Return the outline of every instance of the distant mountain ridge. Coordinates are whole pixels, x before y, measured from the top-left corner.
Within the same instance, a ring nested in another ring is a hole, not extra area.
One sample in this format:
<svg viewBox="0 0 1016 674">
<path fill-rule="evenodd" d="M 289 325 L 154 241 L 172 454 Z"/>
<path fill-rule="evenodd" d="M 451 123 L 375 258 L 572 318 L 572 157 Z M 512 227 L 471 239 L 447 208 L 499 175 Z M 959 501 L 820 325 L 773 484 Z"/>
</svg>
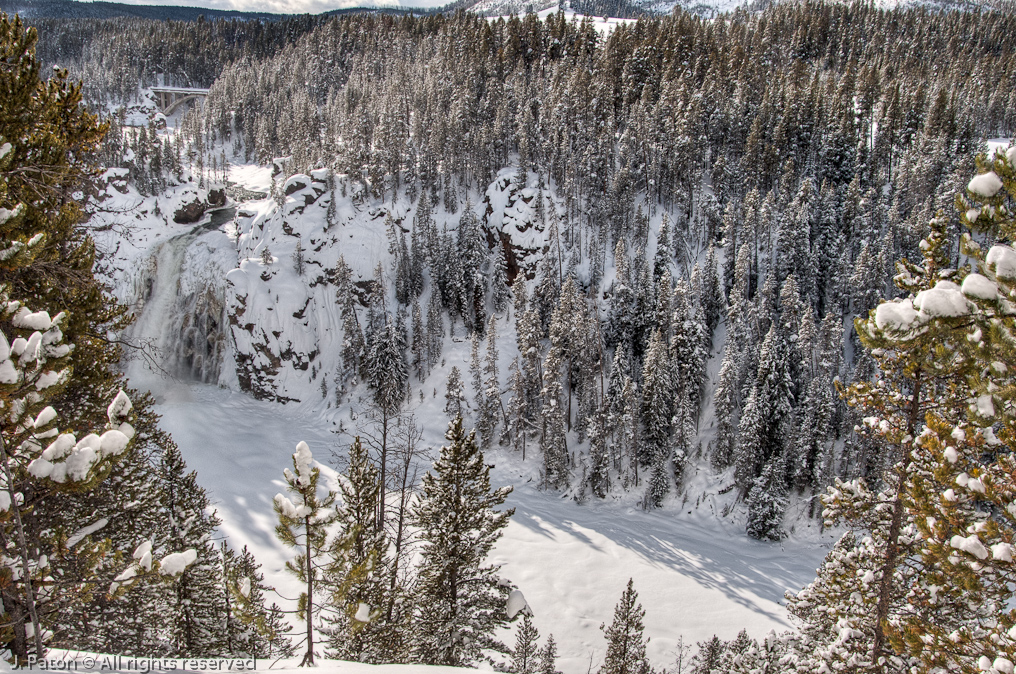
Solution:
<svg viewBox="0 0 1016 674">
<path fill-rule="evenodd" d="M 486 16 L 503 16 L 545 11 L 558 7 L 564 7 L 584 16 L 632 18 L 670 13 L 677 7 L 689 13 L 709 18 L 739 8 L 758 11 L 781 0 L 456 0 L 439 7 L 433 7 L 435 0 L 395 0 L 403 6 L 382 4 L 375 0 L 363 0 L 363 6 L 336 9 L 320 14 L 324 16 L 368 12 L 391 14 L 424 14 L 459 11 L 473 11 Z M 103 1 L 87 2 L 76 0 L 2 0 L 0 10 L 10 14 L 18 14 L 27 19 L 91 19 L 136 18 L 156 20 L 193 21 L 204 19 L 275 21 L 295 14 L 225 10 L 186 6 L 138 5 Z M 888 7 L 911 4 L 930 6 L 945 10 L 971 10 L 986 8 L 1013 11 L 1016 7 L 1014 0 L 877 0 L 877 4 Z M 431 6 L 412 7 L 413 2 Z"/>
<path fill-rule="evenodd" d="M 136 18 L 156 20 L 195 21 L 202 17 L 206 19 L 275 21 L 295 14 L 225 10 L 186 6 L 140 5 L 102 1 L 86 2 L 75 0 L 4 0 L 0 5 L 0 10 L 10 14 L 18 14 L 27 19 L 91 19 Z M 413 10 L 395 7 L 369 6 L 363 7 L 338 9 L 323 13 L 326 15 L 339 15 L 347 13 L 367 11 L 400 14 L 412 12 L 419 13 L 430 10 Z"/>
</svg>

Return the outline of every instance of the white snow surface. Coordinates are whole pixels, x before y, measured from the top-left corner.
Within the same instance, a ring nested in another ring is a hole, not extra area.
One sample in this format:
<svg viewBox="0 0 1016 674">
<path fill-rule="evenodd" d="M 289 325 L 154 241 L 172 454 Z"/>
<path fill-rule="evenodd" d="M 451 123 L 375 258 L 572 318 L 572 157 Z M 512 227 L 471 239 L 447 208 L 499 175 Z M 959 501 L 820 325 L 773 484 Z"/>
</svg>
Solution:
<svg viewBox="0 0 1016 674">
<path fill-rule="evenodd" d="M 190 548 L 181 552 L 170 553 L 160 560 L 160 566 L 159 571 L 160 575 L 175 576 L 184 572 L 186 568 L 195 562 L 197 558 L 197 552 L 194 548 Z"/>
<path fill-rule="evenodd" d="M 995 196 L 1004 185 L 998 175 L 993 170 L 986 173 L 978 175 L 969 181 L 967 188 L 970 192 L 979 196 L 990 198 Z"/>
<path fill-rule="evenodd" d="M 986 257 L 986 263 L 989 268 L 993 270 L 996 276 L 1001 279 L 1008 280 L 1016 278 L 1016 250 L 1008 246 L 1001 244 L 992 246 Z"/>
<path fill-rule="evenodd" d="M 649 656 L 659 666 L 669 664 L 680 636 L 688 643 L 718 636 L 730 640 L 743 628 L 757 638 L 790 627 L 782 599 L 785 590 L 797 590 L 811 581 L 833 537 L 793 536 L 779 545 L 748 540 L 741 527 L 702 509 L 687 512 L 676 507 L 649 514 L 618 501 L 578 504 L 573 500 L 535 489 L 537 457 L 530 455 L 524 464 L 518 456 L 493 451 L 487 461 L 495 463 L 494 485 L 516 485 L 505 506 L 517 509 L 491 560 L 504 566 L 499 573 L 523 591 L 541 636 L 553 633 L 560 649 L 559 668 L 566 674 L 586 673 L 591 655 L 595 668 L 602 661 L 606 646 L 598 625 L 612 620 L 613 609 L 630 576 L 646 611 L 646 634 L 650 637 Z M 299 593 L 298 583 L 282 567 L 292 553 L 275 539 L 272 496 L 284 487 L 281 470 L 290 462 L 290 448 L 302 437 L 322 461 L 331 452 L 344 457 L 349 437 L 336 434 L 337 425 L 319 413 L 298 406 L 252 400 L 249 396 L 206 385 L 169 385 L 156 409 L 201 484 L 210 490 L 227 539 L 236 550 L 247 544 L 262 566 L 266 583 L 289 597 Z M 436 445 L 447 418 L 432 405 L 418 413 L 431 443 Z M 322 481 L 336 489 L 335 471 L 322 465 Z"/>
</svg>

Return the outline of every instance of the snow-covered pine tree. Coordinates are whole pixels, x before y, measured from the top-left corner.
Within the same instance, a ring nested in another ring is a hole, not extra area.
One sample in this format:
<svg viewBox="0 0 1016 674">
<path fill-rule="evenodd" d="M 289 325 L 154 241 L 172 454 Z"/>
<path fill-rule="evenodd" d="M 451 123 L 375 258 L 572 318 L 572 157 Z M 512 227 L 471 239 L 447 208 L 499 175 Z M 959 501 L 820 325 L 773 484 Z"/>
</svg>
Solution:
<svg viewBox="0 0 1016 674">
<path fill-rule="evenodd" d="M 709 354 L 710 338 L 702 320 L 701 311 L 695 312 L 692 304 L 693 294 L 691 288 L 683 279 L 679 279 L 674 290 L 672 326 L 673 334 L 670 343 L 671 370 L 674 374 L 674 391 L 679 400 L 675 408 L 681 407 L 685 409 L 692 420 L 697 419 L 701 394 L 706 376 L 706 364 Z"/>
<path fill-rule="evenodd" d="M 361 372 L 366 352 L 363 334 L 357 315 L 355 305 L 355 296 L 353 292 L 352 271 L 341 255 L 333 273 L 334 282 L 337 287 L 336 294 L 336 299 L 341 309 L 343 340 L 341 354 L 343 369 L 341 375 L 342 383 L 347 382 Z"/>
<path fill-rule="evenodd" d="M 484 304 L 487 284 L 483 268 L 489 254 L 484 236 L 470 200 L 467 200 L 457 227 L 456 257 L 460 264 L 461 279 L 457 304 L 467 330 L 482 333 L 486 320 Z"/>
<path fill-rule="evenodd" d="M 538 664 L 536 670 L 536 674 L 563 674 L 556 669 L 557 651 L 557 646 L 552 634 L 548 635 L 544 647 L 539 651 L 538 658 Z"/>
<path fill-rule="evenodd" d="M 226 616 L 223 637 L 224 647 L 223 652 L 231 655 L 239 649 L 241 640 L 248 636 L 246 628 L 239 620 L 230 587 L 230 581 L 236 561 L 236 553 L 223 541 L 219 543 L 220 577 L 222 581 L 221 591 L 225 601 Z"/>
<path fill-rule="evenodd" d="M 367 382 L 373 391 L 373 400 L 378 409 L 390 416 L 397 413 L 405 399 L 408 373 L 404 350 L 405 345 L 391 317 L 387 317 L 382 328 L 371 341 L 371 347 L 367 357 Z"/>
<path fill-rule="evenodd" d="M 427 311 L 427 322 L 426 327 L 428 339 L 428 367 L 432 367 L 438 363 L 442 352 L 445 331 L 444 326 L 444 321 L 439 294 L 434 288 L 431 293 Z"/>
<path fill-rule="evenodd" d="M 88 587 L 62 588 L 53 581 L 44 550 L 81 556 L 79 562 L 91 571 L 98 567 L 104 547 L 90 542 L 87 530 L 74 536 L 86 541 L 76 551 L 68 540 L 59 541 L 60 531 L 42 532 L 33 538 L 25 535 L 41 528 L 33 523 L 32 500 L 53 489 L 88 491 L 106 476 L 136 434 L 126 419 L 132 405 L 122 390 L 108 409 L 109 429 L 100 437 L 92 433 L 78 442 L 72 433 L 60 433 L 56 426 L 59 414 L 47 403 L 70 378 L 67 359 L 72 347 L 62 343 L 63 313 L 51 320 L 47 312 L 32 312 L 19 302 L 7 300 L 7 287 L 0 289 L 4 302 L 4 318 L 14 330 L 13 345 L 0 335 L 0 355 L 7 370 L 0 392 L 0 401 L 4 410 L 4 432 L 0 442 L 0 464 L 5 491 L 0 492 L 0 544 L 7 553 L 0 569 L 0 578 L 5 579 L 0 594 L 3 600 L 5 623 L 0 630 L 16 662 L 24 662 L 29 653 L 45 654 L 43 627 L 49 632 L 48 613 L 75 594 L 86 600 Z M 9 241 L 12 257 L 31 249 L 32 241 Z M 18 212 L 3 212 L 6 219 L 17 218 Z M 48 590 L 39 593 L 40 584 Z M 44 450 L 42 445 L 52 439 Z"/>
<path fill-rule="evenodd" d="M 411 363 L 415 376 L 422 382 L 429 371 L 429 339 L 424 326 L 422 312 L 418 300 L 414 300 L 412 307 L 412 339 L 411 350 L 412 356 Z"/>
<path fill-rule="evenodd" d="M 732 464 L 736 442 L 737 414 L 740 408 L 738 401 L 738 391 L 736 387 L 736 380 L 739 367 L 733 349 L 726 349 L 721 364 L 718 383 L 714 392 L 714 413 L 716 421 L 716 430 L 712 444 L 711 464 L 714 470 L 723 471 Z"/>
<path fill-rule="evenodd" d="M 499 418 L 502 413 L 501 395 L 498 368 L 498 355 L 496 339 L 497 335 L 497 317 L 493 313 L 489 318 L 486 337 L 486 349 L 482 372 L 483 378 L 483 395 L 479 412 L 478 426 L 480 431 L 482 446 L 487 449 L 491 446 L 496 435 Z"/>
<path fill-rule="evenodd" d="M 611 460 L 609 447 L 610 443 L 610 432 L 608 428 L 608 412 L 602 408 L 594 413 L 589 429 L 590 452 L 589 457 L 590 462 L 589 471 L 589 487 L 593 494 L 600 498 L 605 498 L 610 490 L 610 472 Z"/>
<path fill-rule="evenodd" d="M 360 438 L 356 437 L 350 447 L 348 468 L 339 484 L 341 503 L 334 512 L 339 531 L 332 541 L 322 585 L 327 587 L 331 595 L 326 618 L 328 643 L 334 657 L 344 660 L 377 663 L 399 660 L 399 636 L 387 622 L 388 604 L 394 600 L 389 591 L 386 559 L 388 544 L 383 531 L 377 527 L 376 512 L 381 490 L 377 468 L 373 465 Z"/>
<path fill-rule="evenodd" d="M 386 484 L 387 478 L 389 440 L 389 432 L 392 419 L 398 414 L 408 394 L 408 369 L 405 357 L 405 342 L 401 330 L 387 316 L 383 327 L 372 340 L 367 360 L 368 364 L 367 382 L 373 390 L 373 402 L 378 414 L 381 428 L 379 467 L 381 484 Z M 383 527 L 386 515 L 386 509 L 382 498 L 380 496 L 377 511 L 378 527 Z"/>
<path fill-rule="evenodd" d="M 270 658 L 270 642 L 275 641 L 277 647 L 282 641 L 289 642 L 284 632 L 278 632 L 279 626 L 271 624 L 270 608 L 266 605 L 265 594 L 270 588 L 264 584 L 264 575 L 260 571 L 260 565 L 245 545 L 239 557 L 223 543 L 221 548 L 224 564 L 223 575 L 226 585 L 230 622 L 228 626 L 227 652 L 234 657 Z M 288 625 L 286 632 L 292 631 Z"/>
<path fill-rule="evenodd" d="M 669 269 L 672 258 L 672 249 L 669 225 L 669 219 L 668 214 L 664 213 L 658 232 L 656 250 L 654 258 L 653 271 L 653 278 L 658 281 L 666 275 L 669 276 Z"/>
<path fill-rule="evenodd" d="M 526 409 L 526 392 L 519 365 L 519 359 L 515 358 L 509 366 L 508 382 L 509 400 L 506 409 L 506 422 L 503 428 L 500 441 L 502 445 L 510 444 L 516 452 L 520 452 L 525 461 L 526 439 L 529 429 L 529 424 L 525 415 Z"/>
<path fill-rule="evenodd" d="M 483 377 L 481 361 L 479 353 L 480 349 L 480 336 L 479 331 L 474 331 L 470 337 L 470 355 L 469 370 L 471 381 L 471 387 L 473 391 L 473 409 L 478 416 L 485 405 L 485 389 L 483 383 Z"/>
<path fill-rule="evenodd" d="M 446 401 L 444 411 L 453 419 L 462 416 L 463 410 L 462 403 L 464 400 L 464 386 L 460 372 L 456 366 L 452 366 L 446 384 L 446 391 L 445 395 Z"/>
<path fill-rule="evenodd" d="M 669 270 L 665 270 L 665 273 L 660 276 L 657 282 L 656 289 L 656 303 L 654 315 L 654 321 L 655 329 L 660 331 L 665 341 L 669 341 L 672 331 L 673 312 L 672 299 L 673 292 L 671 279 Z"/>
<path fill-rule="evenodd" d="M 547 334 L 554 309 L 559 305 L 562 282 L 560 266 L 554 250 L 554 243 L 551 239 L 551 249 L 543 257 L 538 264 L 536 274 L 536 282 L 530 302 L 530 309 L 536 312 L 538 317 L 538 324 L 541 334 Z"/>
<path fill-rule="evenodd" d="M 740 421 L 739 438 L 734 456 L 735 480 L 746 495 L 762 469 L 772 458 L 783 454 L 788 433 L 788 427 L 794 403 L 793 386 L 789 371 L 787 343 L 779 326 L 774 323 L 770 328 L 762 344 L 757 377 L 745 404 Z"/>
<path fill-rule="evenodd" d="M 625 381 L 621 394 L 622 404 L 621 414 L 618 420 L 617 429 L 616 458 L 619 465 L 622 477 L 622 485 L 626 488 L 639 486 L 639 462 L 638 457 L 640 453 L 640 410 L 641 404 L 639 392 L 636 383 L 629 377 Z"/>
<path fill-rule="evenodd" d="M 863 479 L 836 483 L 825 500 L 827 521 L 845 521 L 852 530 L 828 557 L 815 582 L 790 600 L 790 610 L 803 624 L 803 662 L 819 666 L 844 662 L 885 669 L 887 662 L 927 670 L 985 671 L 1015 658 L 1016 639 L 1006 632 L 1016 621 L 1011 605 L 1011 538 L 998 535 L 1000 522 L 1012 517 L 1000 495 L 1016 493 L 1008 456 L 994 454 L 995 426 L 1009 439 L 1013 425 L 1007 406 L 995 402 L 1012 389 L 1008 369 L 994 366 L 1011 351 L 1012 318 L 999 310 L 999 299 L 1011 284 L 1009 261 L 1016 262 L 1016 254 L 1006 245 L 995 245 L 987 256 L 967 238 L 964 249 L 980 271 L 951 269 L 946 220 L 939 216 L 922 244 L 923 264 L 901 262 L 896 282 L 910 296 L 884 302 L 854 326 L 879 368 L 878 382 L 859 382 L 848 389 L 848 402 L 864 411 L 864 430 L 882 443 L 895 461 L 883 475 L 880 490 L 871 490 Z M 1003 187 L 997 173 L 982 179 L 997 192 Z M 818 601 L 827 607 L 820 615 L 811 608 Z M 967 223 L 980 215 L 967 213 Z"/>
<path fill-rule="evenodd" d="M 289 547 L 300 547 L 301 551 L 294 559 L 286 563 L 287 569 L 296 576 L 304 588 L 300 595 L 297 612 L 297 617 L 305 622 L 305 652 L 300 666 L 313 665 L 315 661 L 314 641 L 315 621 L 322 605 L 322 599 L 315 599 L 315 589 L 319 592 L 324 569 L 328 563 L 328 528 L 335 520 L 334 504 L 336 497 L 332 492 L 321 498 L 318 492 L 320 469 L 313 465 L 313 457 L 307 443 L 300 441 L 293 456 L 293 472 L 286 468 L 283 473 L 290 496 L 278 492 L 274 499 L 274 509 L 280 521 L 275 530 L 279 540 Z"/>
<path fill-rule="evenodd" d="M 492 271 L 491 284 L 491 300 L 495 313 L 503 313 L 509 307 L 511 299 L 511 291 L 508 285 L 508 265 L 504 245 L 498 244 L 498 252 L 494 259 Z"/>
<path fill-rule="evenodd" d="M 710 340 L 718 323 L 726 303 L 721 280 L 719 276 L 715 244 L 710 243 L 702 276 L 701 287 L 697 289 L 701 304 L 703 320 Z"/>
<path fill-rule="evenodd" d="M 698 650 L 691 660 L 690 665 L 690 674 L 714 674 L 721 671 L 725 649 L 725 645 L 715 634 L 712 638 L 706 641 L 697 643 Z"/>
<path fill-rule="evenodd" d="M 755 479 L 747 497 L 748 516 L 746 530 L 749 536 L 761 540 L 779 540 L 782 536 L 782 522 L 787 503 L 785 476 L 785 468 L 782 455 L 776 455 L 766 463 L 759 477 Z"/>
<path fill-rule="evenodd" d="M 460 416 L 450 423 L 444 445 L 432 471 L 423 477 L 421 497 L 412 510 L 412 524 L 418 528 L 421 546 L 414 603 L 417 608 L 413 620 L 413 656 L 422 663 L 461 666 L 476 663 L 487 649 L 505 653 L 508 649 L 497 641 L 494 633 L 508 621 L 504 608 L 508 592 L 497 576 L 498 566 L 487 563 L 486 558 L 507 524 L 514 509 L 498 511 L 511 491 L 510 486 L 491 490 L 489 472 L 472 431 L 467 435 Z"/>
<path fill-rule="evenodd" d="M 600 627 L 607 641 L 607 650 L 603 664 L 597 674 L 650 674 L 652 670 L 646 654 L 646 647 L 648 640 L 644 635 L 644 621 L 645 612 L 638 600 L 638 595 L 633 586 L 633 580 L 629 579 L 627 586 L 615 608 L 613 621 L 609 627 L 601 623 Z"/>
<path fill-rule="evenodd" d="M 668 351 L 660 331 L 656 329 L 651 338 L 644 363 L 643 373 L 642 412 L 641 416 L 643 431 L 642 441 L 639 447 L 641 454 L 639 458 L 641 465 L 651 468 L 651 477 L 647 488 L 646 502 L 649 507 L 659 507 L 670 488 L 670 460 L 672 451 L 670 437 L 673 397 L 673 385 Z"/>
<path fill-rule="evenodd" d="M 517 344 L 520 356 L 520 372 L 523 384 L 524 398 L 524 415 L 531 422 L 536 422 L 540 406 L 540 392 L 542 388 L 541 353 L 540 341 L 541 337 L 538 313 L 531 308 L 522 312 L 516 311 Z"/>
<path fill-rule="evenodd" d="M 528 614 L 524 613 L 516 632 L 516 643 L 511 653 L 511 660 L 508 671 L 512 674 L 536 674 L 539 663 L 538 658 L 538 645 L 539 633 Z"/>
<path fill-rule="evenodd" d="M 552 345 L 543 364 L 543 387 L 541 391 L 542 409 L 540 413 L 542 420 L 542 432 L 540 438 L 540 444 L 543 455 L 543 483 L 545 488 L 562 488 L 568 483 L 568 456 L 565 413 L 562 402 L 563 393 L 562 378 L 562 351 L 560 347 Z"/>
<path fill-rule="evenodd" d="M 196 559 L 181 573 L 173 577 L 169 627 L 169 649 L 177 657 L 210 657 L 222 655 L 225 651 L 224 636 L 227 614 L 219 557 L 211 538 L 220 521 L 210 509 L 211 502 L 205 490 L 198 484 L 195 471 L 187 472 L 187 467 L 178 449 L 173 445 L 164 451 L 159 467 L 161 507 L 166 514 L 166 530 L 157 534 L 155 542 L 164 542 L 164 553 L 176 550 L 196 550 Z"/>
</svg>

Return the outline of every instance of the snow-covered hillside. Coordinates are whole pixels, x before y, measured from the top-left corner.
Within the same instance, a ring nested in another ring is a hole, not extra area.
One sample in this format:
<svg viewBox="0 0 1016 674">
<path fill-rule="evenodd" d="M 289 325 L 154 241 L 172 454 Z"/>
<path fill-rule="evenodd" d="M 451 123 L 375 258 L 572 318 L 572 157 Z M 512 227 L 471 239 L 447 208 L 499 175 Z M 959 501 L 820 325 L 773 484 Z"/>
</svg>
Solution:
<svg viewBox="0 0 1016 674">
<path fill-rule="evenodd" d="M 215 500 L 223 531 L 233 547 L 249 546 L 263 565 L 267 582 L 289 598 L 299 593 L 296 583 L 282 568 L 291 553 L 275 539 L 272 497 L 283 487 L 282 473 L 297 441 L 307 440 L 332 485 L 353 433 L 365 427 L 367 389 L 362 384 L 340 393 L 330 375 L 340 366 L 340 309 L 329 276 L 341 254 L 359 283 L 369 283 L 378 264 L 390 274 L 389 231 L 407 230 L 418 206 L 401 197 L 393 204 L 339 188 L 330 192 L 324 171 L 277 180 L 282 197 L 229 205 L 189 224 L 174 224 L 172 214 L 184 204 L 207 199 L 207 192 L 183 186 L 144 200 L 112 173 L 103 204 L 105 212 L 130 214 L 133 226 L 126 241 L 114 230 L 98 235 L 111 281 L 139 315 L 131 337 L 159 347 L 158 367 L 139 358 L 128 364 L 131 381 L 155 393 L 164 425 Z M 679 647 L 717 635 L 728 640 L 745 627 L 755 637 L 789 627 L 781 596 L 808 583 L 834 537 L 820 534 L 814 521 L 798 519 L 798 529 L 779 545 L 748 540 L 738 516 L 730 516 L 735 496 L 704 463 L 691 468 L 686 492 L 655 513 L 640 510 L 641 493 L 616 494 L 604 502 L 580 502 L 556 492 L 541 491 L 539 452 L 531 451 L 526 461 L 507 448 L 491 450 L 495 484 L 515 486 L 507 504 L 517 510 L 494 555 L 506 576 L 524 592 L 542 634 L 553 633 L 560 646 L 562 671 L 577 674 L 598 665 L 606 648 L 599 625 L 608 621 L 628 577 L 633 577 L 645 609 L 651 661 L 670 663 Z M 534 175 L 523 188 L 509 168 L 470 202 L 489 239 L 509 242 L 513 266 L 530 273 L 550 243 L 538 221 L 536 199 L 543 193 L 547 209 L 561 206 L 537 188 Z M 446 425 L 444 382 L 453 366 L 467 373 L 471 348 L 460 324 L 444 340 L 441 360 L 424 382 L 411 378 L 408 410 L 423 428 L 425 445 L 439 447 Z M 517 351 L 510 312 L 498 320 L 499 369 L 503 374 Z M 251 190 L 271 190 L 269 169 L 235 166 L 230 176 Z M 461 216 L 437 209 L 433 216 L 438 229 L 453 229 Z M 297 250 L 302 255 L 302 274 L 298 273 Z M 709 373 L 715 379 L 715 357 Z"/>
</svg>

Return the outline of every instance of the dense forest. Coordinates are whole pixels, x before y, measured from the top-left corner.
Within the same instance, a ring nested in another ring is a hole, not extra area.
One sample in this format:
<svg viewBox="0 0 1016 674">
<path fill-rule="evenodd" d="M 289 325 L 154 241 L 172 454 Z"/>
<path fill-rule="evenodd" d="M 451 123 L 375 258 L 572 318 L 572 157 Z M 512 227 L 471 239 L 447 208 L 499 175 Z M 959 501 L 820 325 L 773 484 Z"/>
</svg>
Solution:
<svg viewBox="0 0 1016 674">
<path fill-rule="evenodd" d="M 309 174 L 326 187 L 330 228 L 339 198 L 413 213 L 383 224 L 391 265 L 358 279 L 343 259 L 311 282 L 331 285 L 343 320 L 341 367 L 322 376 L 322 393 L 338 402 L 358 387 L 369 391 L 378 437 L 352 446 L 340 502 L 319 501 L 309 451 L 297 447 L 286 496 L 276 497 L 280 539 L 303 550 L 291 569 L 305 582 L 306 661 L 313 664 L 313 626 L 322 624 L 331 655 L 362 661 L 473 665 L 499 652 L 515 674 L 555 674 L 553 639 L 540 648 L 524 610 L 513 649 L 492 636 L 511 619 L 495 610 L 513 590 L 483 562 L 511 511 L 497 511 L 508 491 L 492 489 L 479 452 L 497 446 L 539 457 L 543 488 L 583 500 L 636 492 L 647 510 L 687 493 L 687 471 L 703 467 L 737 496 L 750 537 L 780 541 L 788 503 L 804 503 L 804 516 L 847 528 L 810 587 L 787 598 L 799 631 L 756 641 L 748 636 L 701 643 L 688 672 L 1013 671 L 1013 469 L 1011 281 L 1015 156 L 978 158 L 986 140 L 1016 134 L 1016 15 L 1007 11 L 898 8 L 807 1 L 705 18 L 681 12 L 625 22 L 606 33 L 592 20 L 564 14 L 487 19 L 462 11 L 419 16 L 368 14 L 255 21 L 44 20 L 35 46 L 19 24 L 5 24 L 5 64 L 34 47 L 38 66 L 61 65 L 47 86 L 83 118 L 71 155 L 125 169 L 138 193 L 155 196 L 180 183 L 221 183 L 230 162 L 276 163 L 272 195 L 283 208 L 288 174 Z M 131 392 L 134 408 L 123 472 L 100 467 L 82 490 L 42 489 L 30 494 L 26 528 L 5 518 L 0 544 L 18 550 L 14 528 L 30 536 L 36 577 L 57 590 L 39 597 L 44 613 L 36 617 L 30 583 L 6 583 L 3 595 L 10 652 L 23 657 L 43 623 L 54 646 L 184 655 L 293 653 L 280 608 L 269 606 L 254 557 L 212 545 L 208 500 L 157 423 L 147 397 Z M 4 236 L 27 246 L 34 231 L 49 231 L 42 256 L 1 268 L 16 297 L 53 313 L 69 307 L 76 381 L 52 400 L 78 412 L 66 423 L 82 432 L 98 415 L 90 397 L 111 398 L 124 382 L 115 367 L 126 345 L 98 337 L 126 323 L 126 312 L 91 275 L 95 249 L 68 196 L 92 175 L 75 164 L 59 187 L 63 198 L 43 202 L 27 182 L 4 176 Z M 414 428 L 388 440 L 413 382 L 425 382 L 457 328 L 472 340 L 472 367 L 442 383 L 452 425 L 433 471 L 417 485 L 393 453 L 413 457 Z M 184 115 L 176 132 L 128 124 L 123 111 L 157 83 L 209 87 L 207 102 Z M 615 613 L 601 674 L 649 673 L 635 588 L 630 584 Z M 475 207 L 498 181 L 532 213 L 518 229 L 539 233 L 531 249 L 491 226 Z M 467 489 L 477 544 L 459 549 L 445 535 L 454 490 Z M 517 353 L 506 378 L 498 373 L 496 317 L 509 317 Z M 37 276 L 72 258 L 75 293 L 53 293 Z M 239 381 L 251 393 L 272 397 L 271 384 L 253 364 L 237 358 Z M 90 543 L 87 563 L 70 553 L 99 515 L 110 538 Z M 453 558 L 476 584 L 460 598 L 441 574 Z M 26 117 L 0 114 L 0 141 L 21 139 Z M 33 446 L 26 440 L 20 481 L 30 485 Z M 338 523 L 345 534 L 326 543 L 325 525 Z M 320 582 L 328 599 L 315 607 L 312 586 Z M 304 277 L 303 248 L 292 262 Z M 411 545 L 405 522 L 421 533 Z"/>
</svg>

